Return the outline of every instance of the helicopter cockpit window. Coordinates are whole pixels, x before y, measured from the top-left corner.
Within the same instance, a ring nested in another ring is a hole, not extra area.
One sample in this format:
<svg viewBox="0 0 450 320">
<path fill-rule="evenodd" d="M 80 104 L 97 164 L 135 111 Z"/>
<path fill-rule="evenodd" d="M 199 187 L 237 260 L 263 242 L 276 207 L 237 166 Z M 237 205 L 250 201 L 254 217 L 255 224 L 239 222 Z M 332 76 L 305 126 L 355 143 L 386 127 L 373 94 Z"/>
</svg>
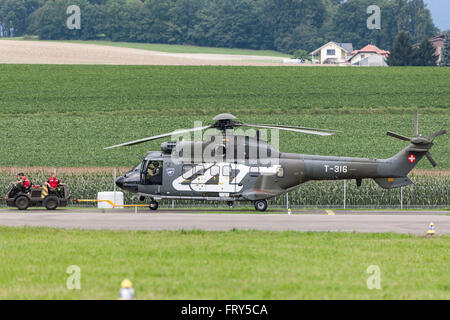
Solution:
<svg viewBox="0 0 450 320">
<path fill-rule="evenodd" d="M 150 160 L 147 165 L 146 176 L 146 184 L 162 185 L 162 179 L 163 165 L 162 161 L 156 161 Z"/>
<path fill-rule="evenodd" d="M 140 171 L 142 167 L 142 162 L 139 163 L 139 164 L 134 167 L 131 171 Z"/>
<path fill-rule="evenodd" d="M 184 166 L 183 164 L 182 171 L 182 175 L 184 179 L 189 179 L 192 175 L 192 170 L 193 166 L 189 164 L 185 164 Z"/>
</svg>

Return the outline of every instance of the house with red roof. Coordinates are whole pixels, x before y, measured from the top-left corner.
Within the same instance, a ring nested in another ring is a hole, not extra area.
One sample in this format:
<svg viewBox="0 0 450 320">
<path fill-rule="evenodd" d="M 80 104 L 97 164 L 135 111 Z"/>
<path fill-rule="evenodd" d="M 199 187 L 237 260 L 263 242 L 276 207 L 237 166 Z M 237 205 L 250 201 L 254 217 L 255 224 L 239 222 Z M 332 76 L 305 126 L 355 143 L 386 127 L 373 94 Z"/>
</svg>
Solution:
<svg viewBox="0 0 450 320">
<path fill-rule="evenodd" d="M 351 65 L 362 66 L 387 66 L 386 59 L 390 52 L 385 50 L 379 49 L 376 45 L 369 44 L 362 48 L 363 49 L 353 51 L 348 61 Z"/>
</svg>

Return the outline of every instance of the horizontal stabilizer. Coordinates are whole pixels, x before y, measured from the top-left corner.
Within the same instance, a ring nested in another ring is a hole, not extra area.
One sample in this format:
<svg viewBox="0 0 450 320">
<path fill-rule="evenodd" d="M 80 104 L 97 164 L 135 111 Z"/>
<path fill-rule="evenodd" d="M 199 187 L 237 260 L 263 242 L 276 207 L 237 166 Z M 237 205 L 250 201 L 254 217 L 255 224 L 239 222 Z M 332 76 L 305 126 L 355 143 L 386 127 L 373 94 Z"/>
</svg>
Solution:
<svg viewBox="0 0 450 320">
<path fill-rule="evenodd" d="M 406 176 L 404 177 L 392 178 L 377 178 L 373 180 L 377 183 L 377 184 L 383 188 L 387 189 L 396 188 L 412 184 L 414 183 Z"/>
</svg>

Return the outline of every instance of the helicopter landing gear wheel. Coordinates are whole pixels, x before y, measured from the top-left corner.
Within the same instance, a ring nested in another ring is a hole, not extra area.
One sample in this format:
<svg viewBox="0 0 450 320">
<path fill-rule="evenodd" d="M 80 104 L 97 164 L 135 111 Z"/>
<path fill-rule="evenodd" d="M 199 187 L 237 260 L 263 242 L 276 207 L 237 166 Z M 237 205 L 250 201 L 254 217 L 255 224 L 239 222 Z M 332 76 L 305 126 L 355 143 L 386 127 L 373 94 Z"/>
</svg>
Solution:
<svg viewBox="0 0 450 320">
<path fill-rule="evenodd" d="M 265 211 L 267 209 L 268 205 L 266 200 L 258 200 L 256 201 L 255 201 L 254 205 L 256 210 L 261 211 Z"/>
<path fill-rule="evenodd" d="M 227 201 L 227 205 L 231 208 L 233 207 L 233 201 Z"/>
<path fill-rule="evenodd" d="M 157 210 L 159 205 L 158 206 L 158 202 L 153 200 L 149 203 L 149 208 L 152 210 Z"/>
</svg>

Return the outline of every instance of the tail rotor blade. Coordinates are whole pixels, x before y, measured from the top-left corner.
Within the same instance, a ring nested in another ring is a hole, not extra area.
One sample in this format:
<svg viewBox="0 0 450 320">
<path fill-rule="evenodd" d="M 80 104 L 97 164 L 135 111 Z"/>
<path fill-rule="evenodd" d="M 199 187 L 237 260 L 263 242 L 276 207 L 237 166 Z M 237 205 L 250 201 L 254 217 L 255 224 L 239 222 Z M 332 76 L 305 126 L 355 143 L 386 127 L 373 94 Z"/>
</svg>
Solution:
<svg viewBox="0 0 450 320">
<path fill-rule="evenodd" d="M 401 140 L 408 141 L 412 140 L 409 138 L 396 133 L 388 131 L 387 134 L 388 135 L 392 137 L 397 138 Z"/>
<path fill-rule="evenodd" d="M 427 152 L 425 155 L 430 162 L 433 167 L 436 167 L 437 165 L 437 164 L 432 157 L 430 153 L 431 152 Z"/>
<path fill-rule="evenodd" d="M 438 131 L 426 137 L 426 139 L 431 140 L 432 140 L 437 137 L 441 135 L 446 134 L 446 130 L 442 130 Z"/>
</svg>

